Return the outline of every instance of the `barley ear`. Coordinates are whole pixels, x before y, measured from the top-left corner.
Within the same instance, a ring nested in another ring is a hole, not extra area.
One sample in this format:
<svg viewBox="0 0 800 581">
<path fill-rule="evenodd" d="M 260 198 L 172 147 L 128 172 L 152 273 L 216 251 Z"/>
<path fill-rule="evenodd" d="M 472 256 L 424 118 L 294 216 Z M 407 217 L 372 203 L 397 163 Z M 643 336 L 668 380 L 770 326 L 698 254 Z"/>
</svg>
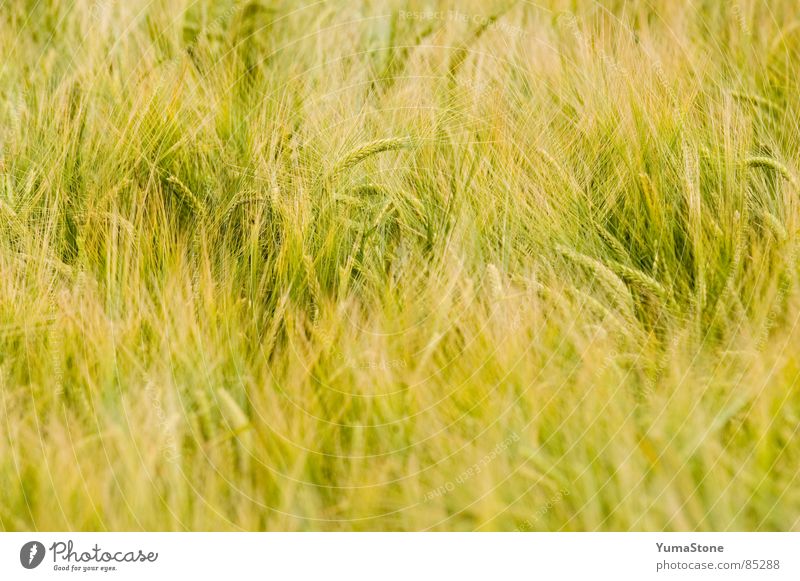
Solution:
<svg viewBox="0 0 800 581">
<path fill-rule="evenodd" d="M 504 295 L 504 289 L 501 276 L 497 268 L 493 263 L 489 263 L 486 268 L 486 272 L 488 281 L 488 285 L 493 302 L 496 302 L 502 299 Z"/>
<path fill-rule="evenodd" d="M 388 151 L 392 151 L 411 147 L 414 141 L 409 137 L 402 137 L 400 138 L 390 138 L 377 140 L 367 143 L 352 150 L 340 159 L 327 174 L 326 179 L 326 183 L 332 183 L 339 177 L 366 159 L 377 154 Z"/>
<path fill-rule="evenodd" d="M 748 167 L 763 168 L 771 169 L 779 174 L 793 185 L 797 186 L 797 181 L 787 166 L 773 158 L 762 156 L 755 156 L 746 158 L 745 163 Z"/>
<path fill-rule="evenodd" d="M 632 309 L 631 296 L 627 286 L 621 278 L 613 271 L 600 261 L 594 258 L 585 255 L 558 244 L 557 251 L 564 256 L 592 272 L 595 276 L 612 295 L 619 306 L 626 310 L 626 314 L 632 314 Z"/>
<path fill-rule="evenodd" d="M 615 262 L 611 262 L 608 266 L 627 283 L 632 286 L 651 295 L 661 298 L 667 298 L 668 294 L 666 289 L 658 282 L 653 278 L 640 270 Z"/>
<path fill-rule="evenodd" d="M 177 176 L 171 175 L 167 178 L 167 181 L 175 186 L 176 190 L 185 201 L 191 206 L 201 219 L 204 219 L 206 215 L 206 210 L 205 205 Z"/>
</svg>

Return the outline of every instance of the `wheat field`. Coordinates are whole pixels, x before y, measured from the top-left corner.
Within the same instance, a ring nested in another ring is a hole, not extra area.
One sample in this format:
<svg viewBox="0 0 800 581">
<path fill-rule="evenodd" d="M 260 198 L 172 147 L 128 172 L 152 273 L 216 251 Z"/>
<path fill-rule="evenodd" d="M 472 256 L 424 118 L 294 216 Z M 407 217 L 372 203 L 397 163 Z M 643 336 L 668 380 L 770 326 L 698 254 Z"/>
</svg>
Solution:
<svg viewBox="0 0 800 581">
<path fill-rule="evenodd" d="M 800 288 L 798 246 L 800 227 L 800 14 L 795 0 L 470 1 L 0 0 L 0 530 L 454 530 L 459 531 L 800 530 Z"/>
</svg>

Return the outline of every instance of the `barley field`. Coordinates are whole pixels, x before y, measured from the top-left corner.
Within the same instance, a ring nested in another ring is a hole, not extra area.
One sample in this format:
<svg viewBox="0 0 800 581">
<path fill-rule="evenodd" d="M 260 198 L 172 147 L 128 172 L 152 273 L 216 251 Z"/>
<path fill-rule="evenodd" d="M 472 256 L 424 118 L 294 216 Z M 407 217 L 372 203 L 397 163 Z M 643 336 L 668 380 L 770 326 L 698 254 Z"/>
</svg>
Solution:
<svg viewBox="0 0 800 581">
<path fill-rule="evenodd" d="M 0 530 L 412 530 L 457 531 L 800 530 L 800 277 L 800 14 L 796 0 L 551 0 L 533 1 L 0 0 Z"/>
</svg>

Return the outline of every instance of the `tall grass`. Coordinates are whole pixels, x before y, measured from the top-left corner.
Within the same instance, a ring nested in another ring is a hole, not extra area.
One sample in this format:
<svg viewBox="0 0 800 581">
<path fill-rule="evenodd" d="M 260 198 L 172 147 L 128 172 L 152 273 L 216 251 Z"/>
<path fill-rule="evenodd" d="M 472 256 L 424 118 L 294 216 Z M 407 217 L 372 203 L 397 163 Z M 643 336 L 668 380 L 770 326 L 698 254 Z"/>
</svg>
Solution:
<svg viewBox="0 0 800 581">
<path fill-rule="evenodd" d="M 417 1 L 345 2 L 11 0 L 0 15 L 0 528 L 99 530 L 419 530 L 798 530 L 800 523 L 798 211 L 800 33 L 794 0 L 735 2 L 427 2 Z"/>
</svg>

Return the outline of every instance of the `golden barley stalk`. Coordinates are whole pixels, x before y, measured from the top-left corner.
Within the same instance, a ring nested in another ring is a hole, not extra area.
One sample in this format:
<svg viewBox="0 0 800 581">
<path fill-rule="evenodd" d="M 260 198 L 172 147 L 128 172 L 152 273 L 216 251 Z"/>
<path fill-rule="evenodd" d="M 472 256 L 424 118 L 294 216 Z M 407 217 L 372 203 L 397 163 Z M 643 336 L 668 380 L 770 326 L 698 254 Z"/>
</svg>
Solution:
<svg viewBox="0 0 800 581">
<path fill-rule="evenodd" d="M 20 235 L 24 234 L 24 228 L 17 214 L 12 207 L 2 200 L 0 200 L 0 213 L 5 215 L 7 219 L 7 223 L 11 228 L 15 234 Z"/>
<path fill-rule="evenodd" d="M 502 278 L 497 268 L 493 263 L 487 264 L 486 270 L 487 278 L 492 300 L 496 302 L 504 297 Z"/>
</svg>

